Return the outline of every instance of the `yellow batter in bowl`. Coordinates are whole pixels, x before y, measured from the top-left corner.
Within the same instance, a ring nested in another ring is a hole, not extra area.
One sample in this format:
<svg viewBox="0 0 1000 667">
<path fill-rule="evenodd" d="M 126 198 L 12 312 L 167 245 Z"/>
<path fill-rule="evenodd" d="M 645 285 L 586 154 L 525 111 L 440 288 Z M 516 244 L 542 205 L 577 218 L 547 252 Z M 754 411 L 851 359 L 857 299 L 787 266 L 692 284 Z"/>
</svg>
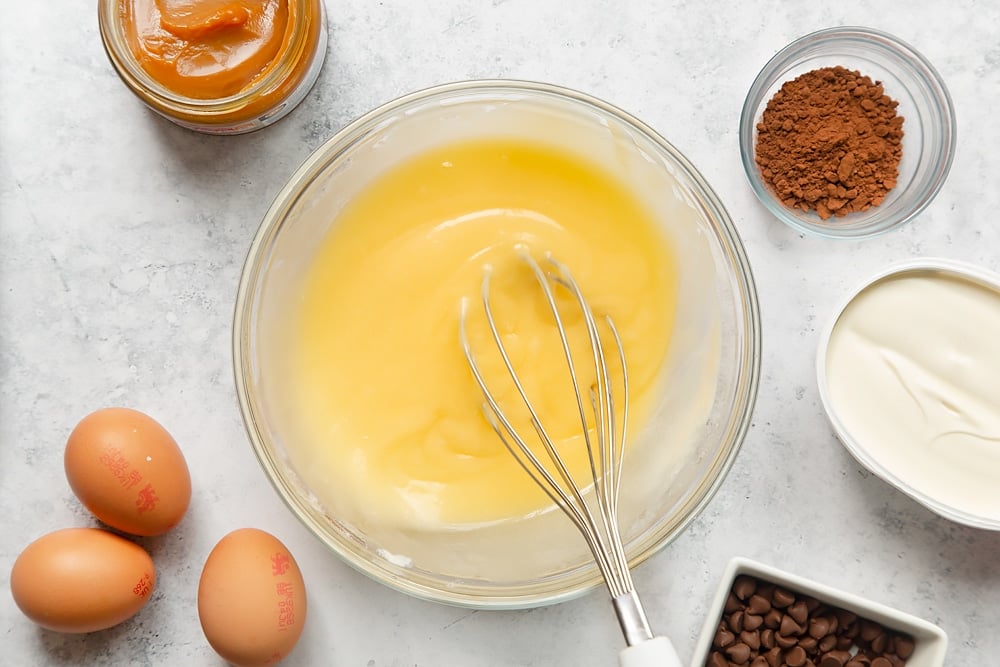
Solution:
<svg viewBox="0 0 1000 667">
<path fill-rule="evenodd" d="M 667 352 L 677 290 L 676 266 L 668 241 L 642 202 L 611 171 L 555 146 L 508 136 L 453 143 L 424 152 L 380 176 L 337 215 L 303 280 L 302 294 L 289 327 L 287 376 L 273 379 L 284 387 L 285 408 L 299 432 L 288 444 L 289 458 L 322 503 L 388 526 L 460 529 L 498 521 L 520 519 L 552 504 L 510 455 L 480 412 L 481 398 L 458 346 L 458 305 L 463 296 L 477 296 L 485 265 L 494 267 L 493 298 L 505 341 L 545 424 L 578 479 L 590 476 L 578 411 L 558 338 L 552 334 L 551 318 L 525 267 L 517 259 L 516 245 L 538 254 L 550 251 L 571 268 L 596 312 L 614 317 L 629 361 L 633 423 L 644 421 Z M 468 325 L 474 347 L 485 350 L 493 347 L 481 318 Z M 497 357 L 484 371 L 495 383 L 506 375 Z M 585 340 L 583 320 L 568 323 L 570 336 Z M 509 391 L 510 405 L 520 401 Z"/>
</svg>

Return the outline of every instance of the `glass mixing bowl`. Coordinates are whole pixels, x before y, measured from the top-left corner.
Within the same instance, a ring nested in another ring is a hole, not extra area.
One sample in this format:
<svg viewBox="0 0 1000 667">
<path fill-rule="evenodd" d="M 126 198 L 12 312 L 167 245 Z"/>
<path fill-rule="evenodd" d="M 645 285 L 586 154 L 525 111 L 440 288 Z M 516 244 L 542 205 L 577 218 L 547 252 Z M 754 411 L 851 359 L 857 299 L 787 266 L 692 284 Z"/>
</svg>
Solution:
<svg viewBox="0 0 1000 667">
<path fill-rule="evenodd" d="M 294 459 L 294 426 L 282 410 L 283 340 L 305 274 L 323 237 L 336 223 L 338 211 L 382 172 L 430 148 L 466 138 L 508 136 L 544 142 L 606 166 L 630 186 L 650 209 L 675 249 L 680 276 L 675 325 L 662 375 L 662 388 L 648 424 L 631 438 L 623 476 L 620 518 L 626 549 L 633 567 L 664 546 L 692 521 L 720 486 L 747 431 L 759 381 L 760 349 L 759 309 L 751 271 L 733 223 L 709 185 L 681 153 L 642 122 L 600 100 L 552 85 L 509 81 L 477 81 L 445 85 L 402 97 L 354 121 L 319 148 L 296 172 L 269 209 L 250 248 L 238 290 L 233 337 L 236 387 L 241 411 L 253 448 L 267 476 L 297 518 L 346 562 L 380 582 L 416 597 L 474 608 L 522 608 L 557 602 L 580 594 L 603 582 L 583 539 L 559 511 L 546 511 L 525 519 L 464 530 L 404 530 L 368 522 L 322 504 Z"/>
</svg>

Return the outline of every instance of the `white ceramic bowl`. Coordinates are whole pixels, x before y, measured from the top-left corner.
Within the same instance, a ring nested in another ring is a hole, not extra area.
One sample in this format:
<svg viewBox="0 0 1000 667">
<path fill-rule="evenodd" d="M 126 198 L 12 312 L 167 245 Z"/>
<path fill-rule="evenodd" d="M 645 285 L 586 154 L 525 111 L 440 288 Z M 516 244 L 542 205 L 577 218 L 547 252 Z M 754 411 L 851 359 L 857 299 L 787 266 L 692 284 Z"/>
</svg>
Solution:
<svg viewBox="0 0 1000 667">
<path fill-rule="evenodd" d="M 797 595 L 809 596 L 829 606 L 852 612 L 858 616 L 880 624 L 889 630 L 909 635 L 914 641 L 914 651 L 906 662 L 906 667 L 943 667 L 947 645 L 947 635 L 940 627 L 919 618 L 890 607 L 782 570 L 749 559 L 737 557 L 729 562 L 712 602 L 695 650 L 692 667 L 704 667 L 710 657 L 713 641 L 725 608 L 726 601 L 737 577 L 743 575 L 775 584 Z"/>
<path fill-rule="evenodd" d="M 926 448 L 905 433 L 911 420 L 892 419 L 891 434 L 913 443 L 913 448 L 894 450 L 886 446 L 888 439 L 861 434 L 856 407 L 848 412 L 843 403 L 839 404 L 831 389 L 831 366 L 834 362 L 831 340 L 845 312 L 861 294 L 895 278 L 924 275 L 953 278 L 996 292 L 1000 301 L 1000 276 L 977 266 L 946 259 L 922 258 L 897 264 L 883 270 L 851 291 L 839 306 L 820 337 L 817 356 L 818 392 L 834 429 L 846 449 L 871 472 L 936 513 L 952 521 L 979 528 L 1000 530 L 1000 478 L 992 484 L 984 471 L 996 468 L 985 459 L 961 461 L 950 451 L 947 457 L 940 453 L 945 444 L 932 439 Z M 977 357 L 968 337 L 974 330 L 989 337 L 992 330 L 1000 339 L 1000 326 L 994 317 L 990 321 L 966 322 L 944 347 L 935 343 L 935 353 L 939 358 L 934 369 L 953 367 L 965 383 L 969 383 L 968 374 L 986 361 Z M 1000 415 L 1000 398 L 986 386 L 991 383 L 988 377 L 978 383 L 984 389 L 965 402 L 954 401 L 944 396 L 936 397 L 943 409 L 956 416 L 956 424 L 985 423 L 975 415 Z M 922 290 L 920 307 L 931 320 L 952 317 L 944 314 L 929 301 L 926 292 Z M 884 405 L 878 404 L 886 394 L 879 394 L 863 408 L 877 414 L 895 405 L 887 395 Z M 907 318 L 900 324 L 915 336 L 928 327 Z M 970 312 L 965 304 L 951 309 L 963 316 Z M 912 387 L 901 386 L 900 391 L 913 397 Z M 917 464 L 926 466 L 924 474 L 916 468 Z M 886 327 L 872 325 L 881 333 Z M 835 357 L 843 362 L 851 358 Z M 929 459 L 936 447 L 939 452 Z M 990 453 L 987 448 L 975 451 Z M 950 480 L 946 488 L 942 480 Z"/>
</svg>

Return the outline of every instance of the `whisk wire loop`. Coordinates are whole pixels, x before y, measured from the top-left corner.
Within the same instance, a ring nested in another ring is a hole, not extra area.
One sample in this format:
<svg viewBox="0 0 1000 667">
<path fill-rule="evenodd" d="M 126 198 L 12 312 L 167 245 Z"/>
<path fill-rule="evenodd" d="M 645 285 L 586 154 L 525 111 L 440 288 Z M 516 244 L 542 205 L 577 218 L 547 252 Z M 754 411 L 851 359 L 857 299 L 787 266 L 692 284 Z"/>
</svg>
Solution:
<svg viewBox="0 0 1000 667">
<path fill-rule="evenodd" d="M 459 326 L 460 342 L 474 379 L 484 398 L 482 408 L 484 416 L 505 447 L 535 483 L 571 521 L 585 539 L 610 593 L 617 618 L 628 646 L 623 655 L 642 643 L 641 654 L 655 659 L 647 664 L 681 665 L 669 642 L 663 637 L 653 638 L 632 579 L 619 525 L 618 506 L 628 419 L 629 389 L 627 366 L 622 339 L 610 315 L 602 318 L 615 349 L 621 374 L 621 402 L 616 404 L 615 384 L 598 320 L 568 268 L 548 255 L 544 258 L 545 269 L 526 252 L 520 255 L 531 270 L 539 286 L 552 318 L 572 385 L 588 460 L 591 480 L 576 480 L 545 427 L 516 370 L 495 319 L 490 299 L 491 269 L 487 266 L 481 286 L 481 301 L 492 340 L 544 452 L 541 456 L 515 427 L 511 418 L 486 381 L 473 353 L 466 329 L 468 300 L 463 299 Z M 584 367 L 575 358 L 553 285 L 566 289 L 582 315 L 589 346 L 594 380 L 584 392 L 577 372 Z"/>
<path fill-rule="evenodd" d="M 463 303 L 460 331 L 461 343 L 474 378 L 484 397 L 484 414 L 501 441 L 531 478 L 570 519 L 585 539 L 614 599 L 635 591 L 618 528 L 617 507 L 625 417 L 619 434 L 611 375 L 597 319 L 568 268 L 550 257 L 545 258 L 550 271 L 545 270 L 529 255 L 522 257 L 535 276 L 553 319 L 573 389 L 592 479 L 583 485 L 575 479 L 546 429 L 514 366 L 497 325 L 490 298 L 491 270 L 485 270 L 481 288 L 481 298 L 490 334 L 510 379 L 530 419 L 531 424 L 549 461 L 545 463 L 512 424 L 512 420 L 489 387 L 472 352 L 465 326 L 467 303 Z M 578 369 L 552 283 L 567 289 L 581 312 L 589 341 L 595 379 L 586 399 L 579 380 Z M 606 317 L 605 322 L 612 335 L 623 376 L 627 376 L 621 339 L 611 319 Z M 584 496 L 584 488 L 592 485 L 597 501 L 589 504 Z M 588 417 L 588 403 L 593 416 Z"/>
<path fill-rule="evenodd" d="M 510 378 L 528 412 L 533 427 L 548 456 L 562 481 L 561 484 L 518 432 L 486 383 L 471 351 L 465 328 L 465 306 L 464 302 L 460 330 L 461 343 L 474 377 L 485 398 L 487 419 L 505 446 L 528 474 L 571 520 L 584 536 L 613 595 L 620 595 L 625 589 L 619 585 L 612 563 L 607 557 L 609 550 L 604 543 L 604 537 L 598 528 L 579 487 L 543 425 L 515 370 L 497 326 L 490 302 L 490 271 L 486 270 L 482 285 L 482 297 L 484 310 L 491 335 Z M 551 299 L 552 309 L 556 306 L 544 274 L 537 274 Z M 574 382 L 578 396 L 578 403 L 581 415 L 585 414 L 578 384 Z M 561 320 L 557 320 L 559 330 L 565 333 Z M 589 434 L 584 434 L 590 450 Z"/>
</svg>

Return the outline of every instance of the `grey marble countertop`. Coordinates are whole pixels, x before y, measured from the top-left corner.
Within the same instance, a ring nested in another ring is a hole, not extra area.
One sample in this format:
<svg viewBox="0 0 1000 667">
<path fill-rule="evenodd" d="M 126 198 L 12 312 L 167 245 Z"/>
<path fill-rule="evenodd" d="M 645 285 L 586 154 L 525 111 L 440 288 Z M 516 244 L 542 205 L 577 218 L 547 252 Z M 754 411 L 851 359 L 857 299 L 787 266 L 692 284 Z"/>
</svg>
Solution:
<svg viewBox="0 0 1000 667">
<path fill-rule="evenodd" d="M 119 82 L 101 48 L 94 3 L 4 2 L 0 4 L 0 534 L 0 662 L 4 665 L 219 665 L 200 630 L 195 605 L 198 576 L 211 546 L 231 529 L 253 525 L 278 535 L 297 557 L 308 583 L 310 620 L 288 664 L 366 666 L 613 665 L 622 641 L 602 591 L 554 607 L 518 612 L 473 612 L 414 600 L 372 582 L 342 563 L 296 522 L 268 484 L 248 445 L 235 400 L 230 351 L 231 314 L 239 272 L 255 228 L 279 187 L 310 152 L 359 114 L 408 91 L 456 79 L 504 77 L 550 81 L 594 94 L 640 117 L 674 143 L 700 169 L 725 203 L 745 243 L 759 289 L 764 333 L 762 377 L 753 426 L 723 487 L 681 537 L 634 572 L 652 622 L 689 660 L 711 596 L 730 557 L 750 557 L 893 606 L 938 624 L 950 634 L 949 666 L 1000 665 L 1000 534 L 967 528 L 939 518 L 861 469 L 834 437 L 817 396 L 813 359 L 819 331 L 847 290 L 888 263 L 919 256 L 944 256 L 1000 270 L 1000 41 L 1000 4 L 972 0 L 810 3 L 762 2 L 454 0 L 420 3 L 328 0 L 330 36 L 326 65 L 315 88 L 290 116 L 264 131 L 240 137 L 208 137 L 179 128 L 147 111 Z M 949 179 L 935 201 L 910 226 L 865 242 L 837 242 L 801 236 L 769 216 L 748 188 L 738 159 L 737 124 L 744 95 L 762 65 L 787 42 L 816 29 L 846 23 L 890 31 L 915 46 L 936 65 L 951 90 L 958 117 L 958 149 Z M 193 477 L 193 504 L 178 530 L 147 541 L 161 576 L 154 598 L 138 616 L 111 630 L 77 637 L 39 630 L 18 612 L 8 592 L 10 566 L 27 543 L 52 529 L 96 524 L 73 497 L 63 474 L 62 453 L 69 430 L 84 414 L 108 404 L 142 408 L 169 427 L 185 452 Z"/>
</svg>

